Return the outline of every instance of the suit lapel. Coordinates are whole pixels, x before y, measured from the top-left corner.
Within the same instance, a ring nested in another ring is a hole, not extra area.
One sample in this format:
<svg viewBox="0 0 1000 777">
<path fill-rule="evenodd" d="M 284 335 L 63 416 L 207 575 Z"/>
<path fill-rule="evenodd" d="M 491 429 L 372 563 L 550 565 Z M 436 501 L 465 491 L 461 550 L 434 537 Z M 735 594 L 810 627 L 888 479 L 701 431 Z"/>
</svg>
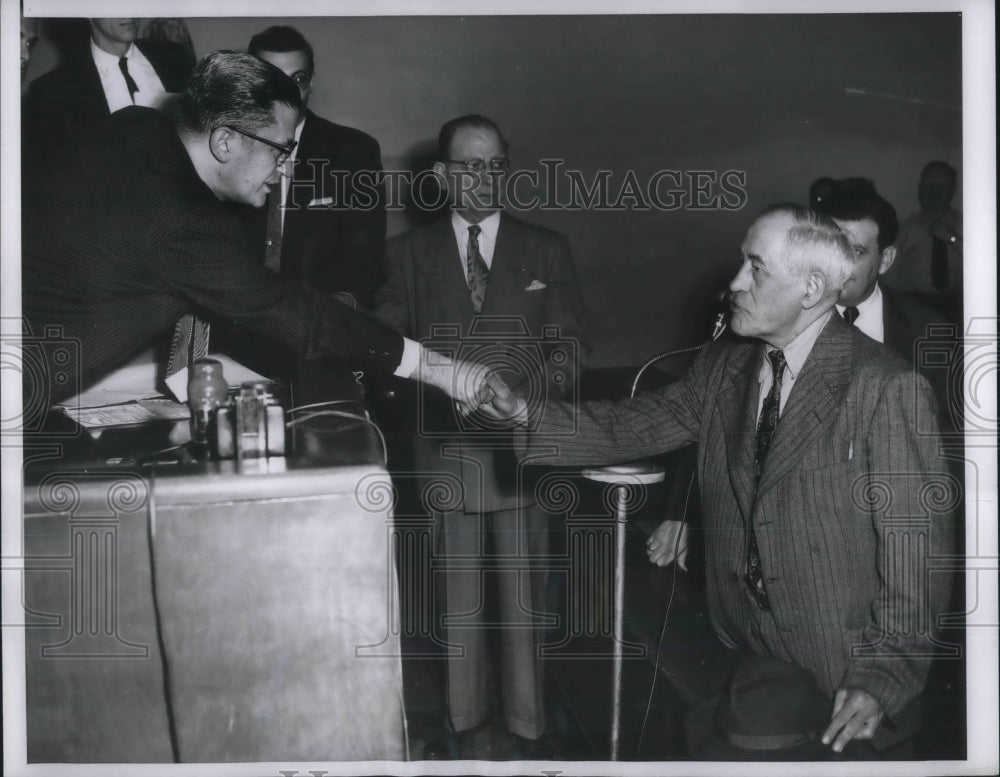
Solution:
<svg viewBox="0 0 1000 777">
<path fill-rule="evenodd" d="M 727 374 L 721 386 L 717 403 L 722 421 L 730 481 L 736 499 L 745 518 L 749 518 L 754 498 L 755 476 L 754 449 L 757 391 L 757 380 L 762 346 L 744 348 L 727 363 Z"/>
<path fill-rule="evenodd" d="M 516 221 L 505 214 L 501 214 L 488 285 L 481 313 L 485 315 L 514 315 L 524 287 L 526 273 L 521 272 L 522 259 L 527 255 L 525 243 L 525 234 Z"/>
<path fill-rule="evenodd" d="M 759 484 L 758 493 L 762 494 L 797 466 L 802 457 L 802 452 L 824 435 L 835 419 L 850 381 L 852 356 L 851 328 L 834 314 L 825 326 L 808 357 L 790 395 L 777 427 Z"/>
<path fill-rule="evenodd" d="M 426 280 L 429 298 L 424 301 L 429 310 L 437 310 L 429 317 L 432 322 L 444 324 L 460 324 L 463 329 L 462 335 L 466 335 L 474 313 L 453 230 L 452 231 L 450 214 L 434 222 L 429 230 L 427 242 L 415 256 L 417 269 Z"/>
</svg>

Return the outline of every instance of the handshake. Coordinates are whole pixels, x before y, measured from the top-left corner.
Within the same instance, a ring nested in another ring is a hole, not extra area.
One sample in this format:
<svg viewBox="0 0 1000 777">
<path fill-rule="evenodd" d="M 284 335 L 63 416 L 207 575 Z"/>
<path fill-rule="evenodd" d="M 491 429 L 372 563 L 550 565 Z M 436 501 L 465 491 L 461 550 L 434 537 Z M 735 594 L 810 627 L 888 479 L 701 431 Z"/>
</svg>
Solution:
<svg viewBox="0 0 1000 777">
<path fill-rule="evenodd" d="M 497 372 L 487 366 L 469 361 L 456 361 L 437 352 L 422 349 L 418 380 L 441 389 L 455 401 L 460 413 L 465 417 L 477 411 L 492 420 L 517 425 L 526 423 L 528 416 L 527 402 L 510 389 Z"/>
</svg>

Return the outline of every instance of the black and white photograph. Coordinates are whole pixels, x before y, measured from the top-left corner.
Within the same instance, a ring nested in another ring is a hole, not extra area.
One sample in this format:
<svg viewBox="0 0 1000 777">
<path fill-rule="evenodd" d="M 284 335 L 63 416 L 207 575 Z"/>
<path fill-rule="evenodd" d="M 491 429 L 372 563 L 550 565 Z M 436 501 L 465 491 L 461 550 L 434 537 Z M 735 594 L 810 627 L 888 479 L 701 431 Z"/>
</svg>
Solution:
<svg viewBox="0 0 1000 777">
<path fill-rule="evenodd" d="M 998 771 L 997 328 L 995 6 L 985 0 L 819 3 L 753 0 L 582 2 L 375 0 L 371 3 L 1 0 L 2 506 L 3 774 L 16 775 L 495 775 L 988 774 Z"/>
</svg>

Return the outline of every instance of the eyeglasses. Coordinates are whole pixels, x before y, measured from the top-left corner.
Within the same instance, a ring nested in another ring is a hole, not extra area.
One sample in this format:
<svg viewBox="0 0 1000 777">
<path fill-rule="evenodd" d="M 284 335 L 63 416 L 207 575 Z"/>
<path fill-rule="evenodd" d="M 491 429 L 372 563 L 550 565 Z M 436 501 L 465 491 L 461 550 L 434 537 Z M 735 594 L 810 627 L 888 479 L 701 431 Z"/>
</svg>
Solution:
<svg viewBox="0 0 1000 777">
<path fill-rule="evenodd" d="M 244 136 L 262 143 L 280 152 L 275 161 L 277 165 L 283 164 L 295 150 L 297 142 L 293 140 L 290 144 L 286 145 L 259 136 L 231 125 L 229 128 L 238 133 Z"/>
<path fill-rule="evenodd" d="M 446 162 L 456 164 L 464 165 L 466 170 L 470 173 L 477 174 L 482 174 L 488 168 L 490 172 L 505 172 L 509 169 L 510 161 L 508 157 L 493 157 L 488 162 L 479 158 L 471 158 L 463 160 L 447 159 Z"/>
</svg>

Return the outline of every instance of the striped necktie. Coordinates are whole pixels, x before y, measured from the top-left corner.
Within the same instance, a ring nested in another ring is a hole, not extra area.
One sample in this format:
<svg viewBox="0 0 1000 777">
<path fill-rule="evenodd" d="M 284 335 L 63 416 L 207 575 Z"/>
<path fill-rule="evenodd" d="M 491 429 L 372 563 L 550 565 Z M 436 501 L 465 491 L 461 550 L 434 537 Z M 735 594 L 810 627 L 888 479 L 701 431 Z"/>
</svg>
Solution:
<svg viewBox="0 0 1000 777">
<path fill-rule="evenodd" d="M 468 228 L 469 236 L 467 255 L 467 277 L 473 308 L 477 314 L 481 311 L 490 275 L 490 271 L 479 250 L 478 236 L 482 230 L 478 225 L 472 225 Z"/>
<path fill-rule="evenodd" d="M 170 377 L 185 368 L 198 359 L 204 358 L 208 353 L 208 349 L 210 330 L 209 323 L 191 313 L 186 313 L 176 323 L 167 364 L 166 377 Z"/>
<path fill-rule="evenodd" d="M 756 434 L 755 458 L 756 481 L 759 482 L 767 455 L 777 426 L 779 416 L 782 378 L 786 363 L 783 351 L 775 350 L 766 354 L 772 369 L 772 384 L 763 404 Z M 745 579 L 760 608 L 764 610 L 770 609 L 764 584 L 759 549 L 755 532 L 751 523 L 747 524 L 747 554 Z"/>
</svg>

